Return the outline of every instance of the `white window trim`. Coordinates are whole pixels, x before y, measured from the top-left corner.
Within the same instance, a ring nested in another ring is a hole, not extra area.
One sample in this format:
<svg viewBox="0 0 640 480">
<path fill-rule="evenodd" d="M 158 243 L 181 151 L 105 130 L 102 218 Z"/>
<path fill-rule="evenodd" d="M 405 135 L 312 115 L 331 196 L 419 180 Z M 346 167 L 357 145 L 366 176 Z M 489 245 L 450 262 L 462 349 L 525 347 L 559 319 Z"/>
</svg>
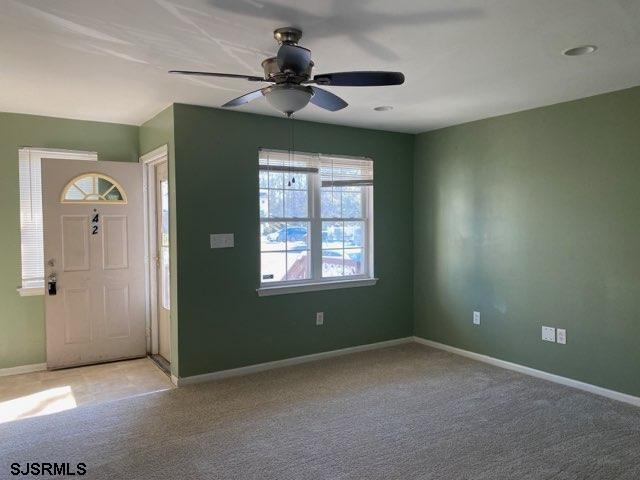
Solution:
<svg viewBox="0 0 640 480">
<path fill-rule="evenodd" d="M 43 287 L 18 287 L 17 290 L 19 294 L 21 297 L 38 296 L 43 296 L 45 293 L 45 288 Z"/>
<path fill-rule="evenodd" d="M 26 162 L 30 163 L 29 173 L 36 163 L 36 168 L 40 171 L 41 163 L 42 159 L 55 159 L 74 160 L 97 161 L 98 157 L 96 152 L 81 151 L 60 149 L 52 149 L 28 147 L 19 148 L 19 164 Z M 42 200 L 41 195 L 36 198 L 32 197 L 31 186 L 32 182 L 30 174 L 27 178 L 19 177 L 20 187 L 20 191 L 28 190 L 31 197 L 31 203 L 40 206 L 38 214 L 40 223 L 42 226 Z M 43 276 L 41 285 L 33 286 L 19 286 L 17 290 L 20 296 L 36 296 L 45 294 L 44 281 L 44 276 Z M 22 270 L 23 253 L 21 240 L 21 283 L 25 282 Z M 20 201 L 20 210 L 26 207 Z M 23 186 L 25 182 L 28 182 L 28 187 Z M 41 244 L 43 249 L 43 238 Z"/>
<path fill-rule="evenodd" d="M 296 284 L 281 284 L 273 286 L 257 288 L 257 292 L 259 296 L 269 296 L 286 294 L 318 291 L 368 286 L 374 285 L 378 282 L 379 278 L 364 278 L 358 277 L 354 279 L 344 280 L 338 280 L 332 279 L 328 281 L 316 282 L 311 282 Z"/>
<path fill-rule="evenodd" d="M 374 276 L 374 241 L 373 188 L 365 191 L 363 202 L 363 217 L 355 220 L 364 220 L 365 228 L 365 243 L 363 247 L 365 274 L 345 277 L 319 277 L 297 281 L 285 281 L 262 283 L 256 290 L 259 296 L 267 296 L 358 287 L 375 285 L 379 279 Z M 309 218 L 293 219 L 259 218 L 259 225 L 264 221 L 305 221 L 309 222 L 311 231 L 310 248 L 312 267 L 312 272 L 322 272 L 322 222 L 333 220 L 329 218 L 322 218 L 320 214 L 321 204 L 321 183 L 320 172 L 310 174 L 312 181 L 308 181 L 309 210 L 311 214 Z M 363 157 L 333 156 L 337 158 L 372 160 L 369 158 Z M 336 218 L 337 221 L 349 221 L 349 218 Z M 260 235 L 258 231 L 258 241 L 260 244 Z M 319 156 L 323 154 L 314 154 Z"/>
<path fill-rule="evenodd" d="M 157 250 L 156 233 L 156 167 L 161 163 L 169 161 L 168 145 L 165 144 L 139 157 L 139 163 L 143 165 L 143 189 L 146 197 L 144 202 L 145 254 L 146 277 L 145 282 L 147 341 L 147 351 L 153 354 L 159 354 L 159 330 L 157 302 L 153 301 L 157 298 L 158 292 L 157 276 L 158 268 L 156 262 L 151 260 Z M 176 240 L 170 239 L 170 244 Z M 172 215 L 170 206 L 170 217 Z"/>
</svg>

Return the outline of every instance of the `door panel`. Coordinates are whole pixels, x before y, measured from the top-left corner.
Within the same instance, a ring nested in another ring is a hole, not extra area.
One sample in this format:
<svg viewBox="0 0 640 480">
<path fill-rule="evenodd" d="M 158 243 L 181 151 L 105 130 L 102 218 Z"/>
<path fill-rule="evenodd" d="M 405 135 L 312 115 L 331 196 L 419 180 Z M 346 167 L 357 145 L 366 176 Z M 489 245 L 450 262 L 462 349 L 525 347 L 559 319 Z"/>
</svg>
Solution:
<svg viewBox="0 0 640 480">
<path fill-rule="evenodd" d="M 90 292 L 89 288 L 77 288 L 75 289 L 65 289 L 63 293 L 65 309 L 64 327 L 66 344 L 85 343 L 91 342 L 92 338 L 92 333 L 90 313 Z"/>
<path fill-rule="evenodd" d="M 74 215 L 63 215 L 61 219 L 62 225 L 62 244 L 63 268 L 65 272 L 74 271 L 89 270 L 89 229 L 88 216 L 84 215 L 80 216 Z"/>
<path fill-rule="evenodd" d="M 128 251 L 127 216 L 110 216 L 104 215 L 102 220 L 103 224 L 102 234 L 103 240 L 103 269 L 126 269 L 128 266 Z"/>
<path fill-rule="evenodd" d="M 58 368 L 142 356 L 146 354 L 145 304 L 144 289 L 144 236 L 142 178 L 142 167 L 138 164 L 114 162 L 85 162 L 74 160 L 44 160 L 42 166 L 45 276 L 56 275 L 57 291 L 55 295 L 45 294 L 45 307 L 48 368 Z M 91 175 L 102 174 L 115 180 L 126 196 L 126 201 L 93 203 L 82 202 L 82 198 L 98 198 L 98 195 L 88 194 L 92 188 L 100 193 L 97 177 L 74 182 L 83 190 L 64 203 L 61 199 L 61 195 L 69 181 L 84 174 Z"/>
<path fill-rule="evenodd" d="M 129 294 L 129 289 L 127 284 L 122 286 L 105 286 L 103 302 L 104 306 L 104 314 L 106 325 L 106 333 L 107 337 L 112 338 L 128 337 L 130 333 Z"/>
</svg>

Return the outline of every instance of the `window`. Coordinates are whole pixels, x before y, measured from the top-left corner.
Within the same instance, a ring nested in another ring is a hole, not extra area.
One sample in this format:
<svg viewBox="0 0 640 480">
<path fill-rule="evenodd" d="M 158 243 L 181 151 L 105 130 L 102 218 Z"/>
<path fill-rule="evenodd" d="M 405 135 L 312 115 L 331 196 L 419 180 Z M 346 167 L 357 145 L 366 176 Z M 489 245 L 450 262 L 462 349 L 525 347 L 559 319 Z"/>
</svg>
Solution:
<svg viewBox="0 0 640 480">
<path fill-rule="evenodd" d="M 260 293 L 264 294 L 276 287 L 315 285 L 325 286 L 331 283 L 373 279 L 373 243 L 372 239 L 373 221 L 373 162 L 368 159 L 331 156 L 296 152 L 290 156 L 288 152 L 260 149 L 259 156 L 260 263 Z"/>
<path fill-rule="evenodd" d="M 167 178 L 160 180 L 160 197 L 161 201 L 160 210 L 160 231 L 161 235 L 159 248 L 160 252 L 161 288 L 161 297 L 163 309 L 170 310 L 170 255 L 169 232 L 169 184 Z"/>
<path fill-rule="evenodd" d="M 118 185 L 115 180 L 105 175 L 96 173 L 81 175 L 71 180 L 64 189 L 61 198 L 61 203 L 100 203 L 123 204 L 127 203 L 126 195 L 122 187 Z"/>
<path fill-rule="evenodd" d="M 97 161 L 97 154 L 93 152 L 85 152 L 29 148 L 20 148 L 19 153 L 19 185 L 20 207 L 21 247 L 21 286 L 18 290 L 21 295 L 39 295 L 44 294 L 44 272 L 42 198 L 41 177 L 41 162 L 42 158 L 86 160 Z"/>
</svg>

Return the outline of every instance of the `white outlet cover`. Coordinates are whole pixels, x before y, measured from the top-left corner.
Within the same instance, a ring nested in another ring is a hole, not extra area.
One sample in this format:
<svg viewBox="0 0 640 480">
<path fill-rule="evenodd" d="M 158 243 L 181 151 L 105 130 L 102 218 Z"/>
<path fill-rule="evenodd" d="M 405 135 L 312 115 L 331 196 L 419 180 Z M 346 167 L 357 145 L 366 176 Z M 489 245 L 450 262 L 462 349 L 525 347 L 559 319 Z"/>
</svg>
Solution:
<svg viewBox="0 0 640 480">
<path fill-rule="evenodd" d="M 542 339 L 543 341 L 554 342 L 556 341 L 556 330 L 554 327 L 550 327 L 542 326 Z"/>
<path fill-rule="evenodd" d="M 323 325 L 324 317 L 324 316 L 323 312 L 317 312 L 316 317 L 316 325 Z"/>
<path fill-rule="evenodd" d="M 566 344 L 566 329 L 562 329 L 558 328 L 556 331 L 556 342 L 559 344 Z"/>
<path fill-rule="evenodd" d="M 480 325 L 480 312 L 476 311 L 474 311 L 473 314 L 473 324 L 476 325 Z"/>
</svg>

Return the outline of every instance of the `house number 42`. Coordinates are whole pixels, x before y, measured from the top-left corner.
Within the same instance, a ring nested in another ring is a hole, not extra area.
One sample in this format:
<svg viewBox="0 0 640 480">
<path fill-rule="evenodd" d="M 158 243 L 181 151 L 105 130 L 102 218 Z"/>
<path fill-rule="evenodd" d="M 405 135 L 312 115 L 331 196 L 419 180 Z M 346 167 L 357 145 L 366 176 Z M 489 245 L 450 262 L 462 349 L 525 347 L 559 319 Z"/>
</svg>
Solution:
<svg viewBox="0 0 640 480">
<path fill-rule="evenodd" d="M 93 235 L 97 235 L 99 230 L 99 213 L 95 213 L 92 218 L 91 221 L 91 234 Z"/>
</svg>

